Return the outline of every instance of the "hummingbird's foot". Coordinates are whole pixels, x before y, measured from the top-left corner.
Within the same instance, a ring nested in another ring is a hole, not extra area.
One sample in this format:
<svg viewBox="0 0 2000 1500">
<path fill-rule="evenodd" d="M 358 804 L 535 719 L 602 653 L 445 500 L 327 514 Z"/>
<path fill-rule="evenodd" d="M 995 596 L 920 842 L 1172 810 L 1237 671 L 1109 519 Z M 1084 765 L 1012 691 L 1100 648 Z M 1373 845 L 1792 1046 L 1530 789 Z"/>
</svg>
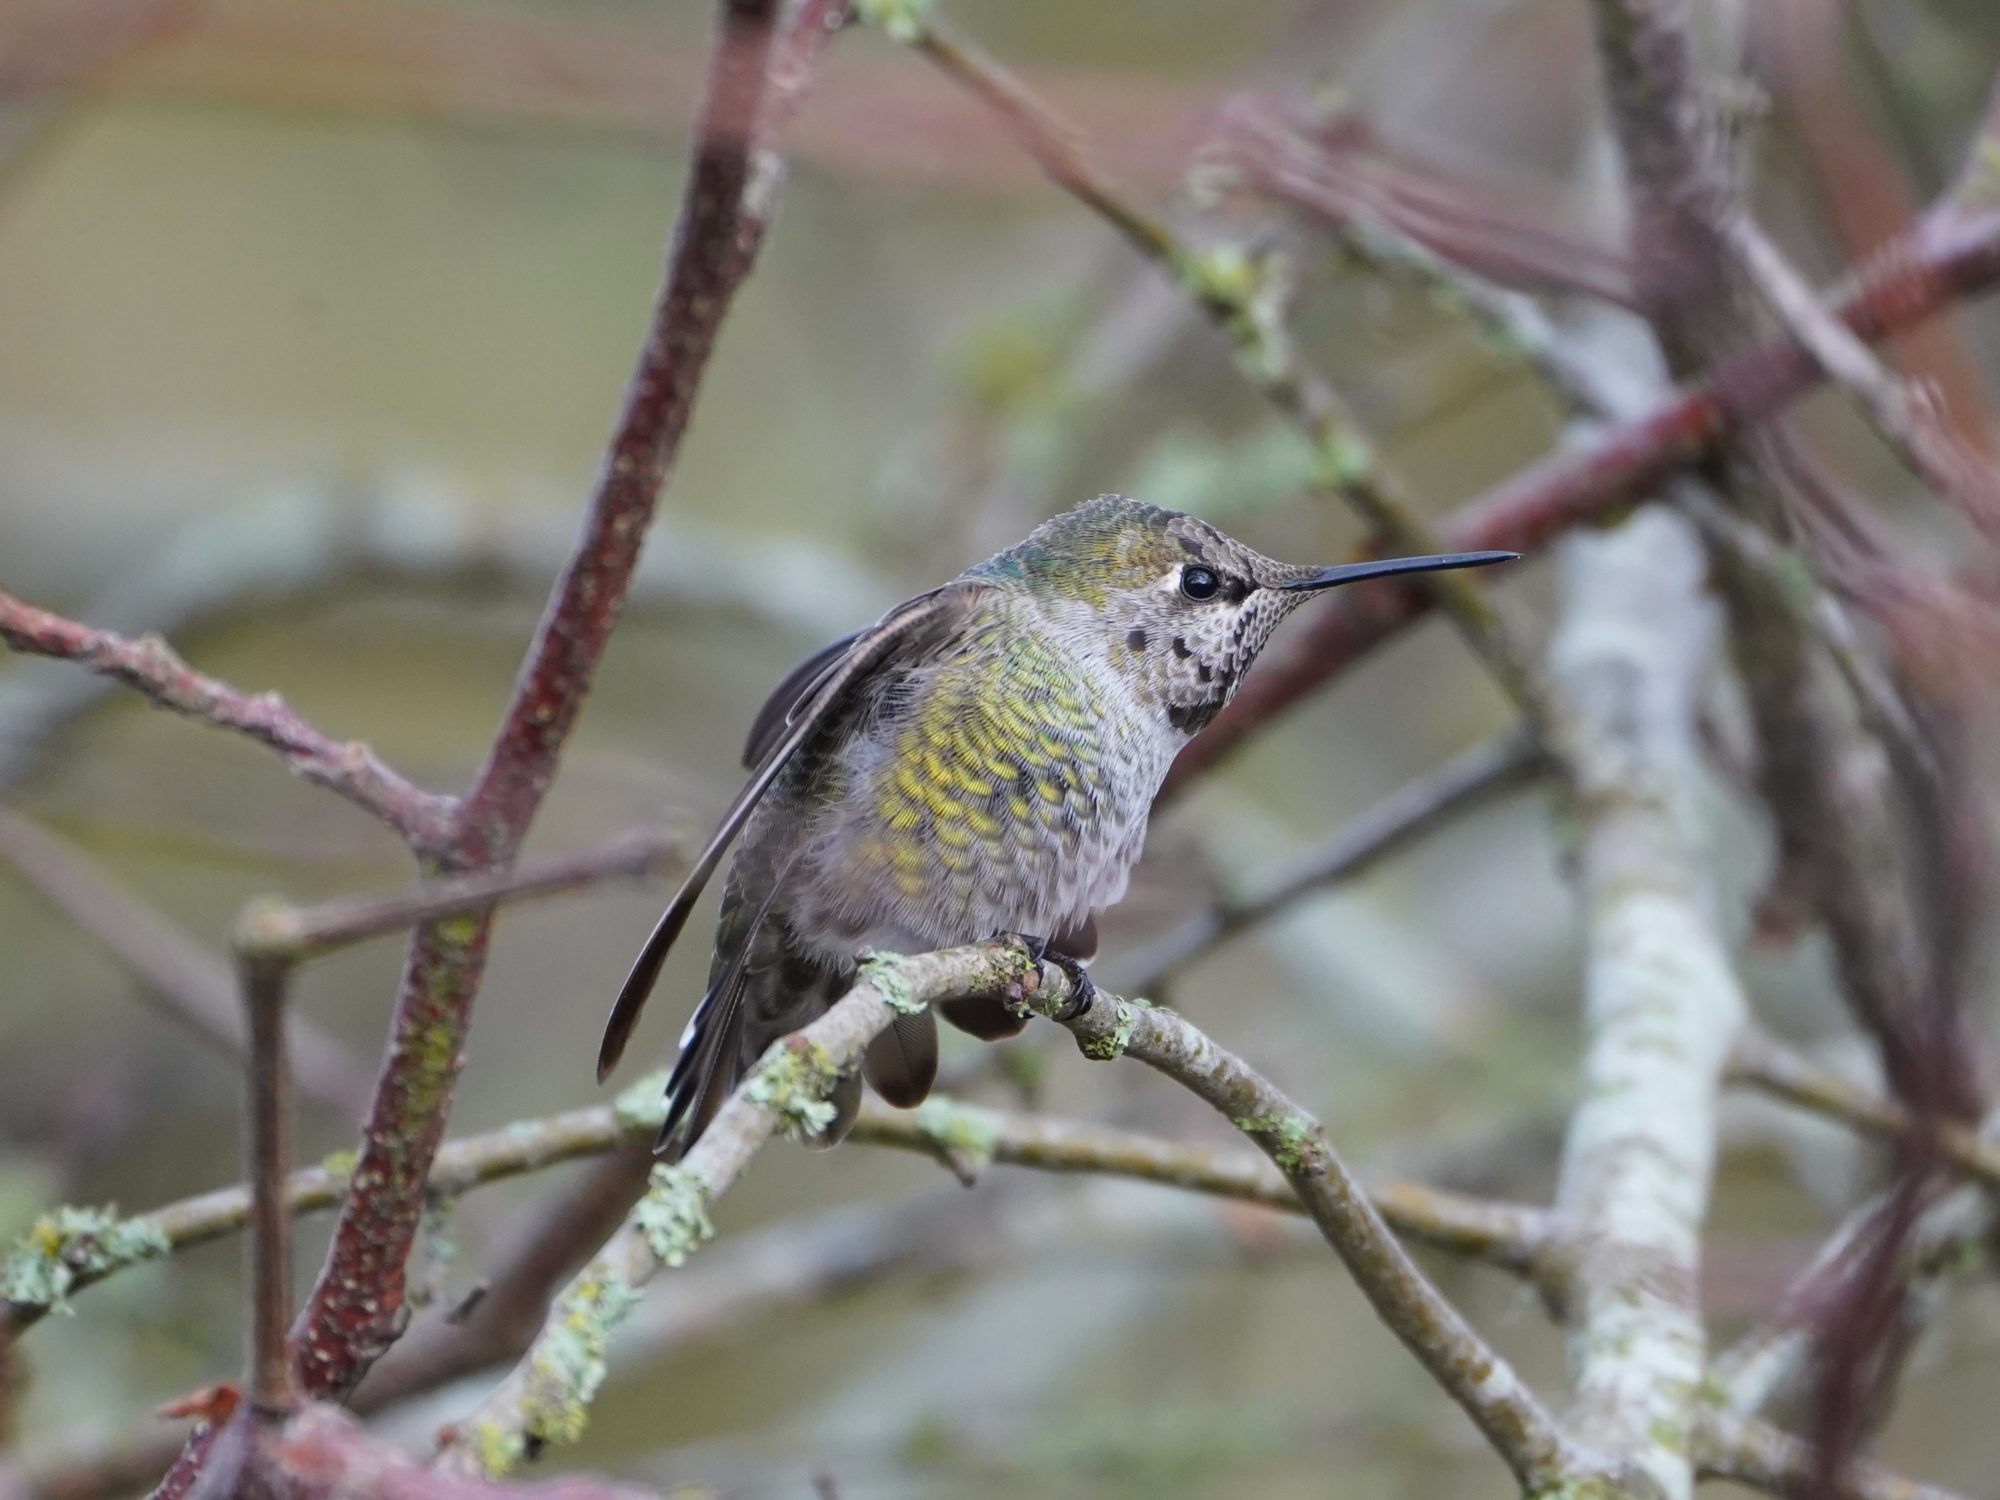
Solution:
<svg viewBox="0 0 2000 1500">
<path fill-rule="evenodd" d="M 1060 950 L 1052 940 L 1009 931 L 998 935 L 1001 940 L 1015 942 L 1025 949 L 1032 962 L 1039 964 L 1046 961 L 1060 969 L 1071 981 L 1072 992 L 1069 1002 L 1052 1018 L 1063 1023 L 1078 1019 L 1089 1010 L 1098 991 L 1079 958 Z"/>
<path fill-rule="evenodd" d="M 1090 1010 L 1098 990 L 1080 960 L 1066 954 L 1052 951 L 1044 956 L 1071 980 L 1072 993 L 1068 1003 L 1053 1017 L 1056 1021 L 1064 1023 L 1080 1018 Z"/>
</svg>

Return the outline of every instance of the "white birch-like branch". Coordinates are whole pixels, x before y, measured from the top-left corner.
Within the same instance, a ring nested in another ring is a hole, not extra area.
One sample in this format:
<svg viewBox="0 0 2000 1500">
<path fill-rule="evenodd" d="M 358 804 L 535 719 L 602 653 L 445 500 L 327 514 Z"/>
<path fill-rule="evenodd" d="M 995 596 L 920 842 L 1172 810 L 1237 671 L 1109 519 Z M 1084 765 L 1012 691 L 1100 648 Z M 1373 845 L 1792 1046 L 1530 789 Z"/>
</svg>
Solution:
<svg viewBox="0 0 2000 1500">
<path fill-rule="evenodd" d="M 1565 701 L 1565 728 L 1577 777 L 1578 875 L 1586 928 L 1585 1053 L 1580 1098 L 1566 1140 L 1558 1200 L 1573 1254 L 1567 1312 L 1577 1389 L 1572 1430 L 1577 1440 L 1654 1482 L 1667 1500 L 1686 1500 L 1694 1484 L 1696 1403 L 1705 1360 L 1705 1337 L 1698 1299 L 1699 1248 L 1716 1147 L 1715 1097 L 1745 1009 L 1741 992 L 1711 920 L 1689 815 L 1699 776 L 1695 734 L 1698 690 L 1716 634 L 1712 611 L 1701 596 L 1702 554 L 1687 524 L 1651 509 L 1607 537 L 1578 537 L 1564 548 L 1565 615 L 1554 649 L 1554 680 Z"/>
</svg>

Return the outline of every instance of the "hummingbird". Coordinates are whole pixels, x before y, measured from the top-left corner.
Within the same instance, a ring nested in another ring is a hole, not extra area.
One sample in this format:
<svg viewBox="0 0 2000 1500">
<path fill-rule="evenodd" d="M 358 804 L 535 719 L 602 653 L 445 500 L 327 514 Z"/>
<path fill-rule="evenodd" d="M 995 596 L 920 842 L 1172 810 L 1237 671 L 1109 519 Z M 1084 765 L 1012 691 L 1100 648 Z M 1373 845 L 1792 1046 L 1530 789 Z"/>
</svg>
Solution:
<svg viewBox="0 0 2000 1500">
<path fill-rule="evenodd" d="M 1121 899 L 1142 846 L 1150 807 L 1176 753 L 1223 709 L 1278 624 L 1319 591 L 1363 579 L 1498 563 L 1518 554 L 1490 550 L 1311 567 L 1273 561 L 1197 517 L 1104 494 L 1045 522 L 1025 539 L 809 657 L 780 683 L 752 722 L 742 760 L 751 774 L 649 936 L 613 1006 L 598 1057 L 600 1083 L 619 1062 L 668 952 L 732 843 L 706 992 L 681 1038 L 656 1151 L 678 1161 L 771 1043 L 820 1017 L 854 980 L 860 952 L 919 952 L 1009 934 L 1077 980 L 1080 1010 L 1090 993 L 1081 965 L 1096 952 L 1096 913 Z M 938 1070 L 936 1022 L 930 1012 L 900 1017 L 867 1048 L 859 1072 L 889 1104 L 910 1108 L 926 1098 Z M 1026 1023 L 998 1001 L 953 1000 L 934 1007 L 956 1026 L 987 1041 L 1016 1034 Z M 860 1105 L 861 1076 L 848 1076 L 834 1090 L 834 1117 L 815 1143 L 832 1145 L 848 1133 Z"/>
</svg>

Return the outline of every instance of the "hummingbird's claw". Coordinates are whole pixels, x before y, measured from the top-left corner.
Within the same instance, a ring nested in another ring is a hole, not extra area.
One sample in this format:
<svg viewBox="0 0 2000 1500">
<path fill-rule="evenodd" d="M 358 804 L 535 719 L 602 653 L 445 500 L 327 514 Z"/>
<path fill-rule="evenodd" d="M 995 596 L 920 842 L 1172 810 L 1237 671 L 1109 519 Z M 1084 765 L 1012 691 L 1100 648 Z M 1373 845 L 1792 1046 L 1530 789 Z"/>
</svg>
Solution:
<svg viewBox="0 0 2000 1500">
<path fill-rule="evenodd" d="M 1066 1023 L 1078 1019 L 1089 1011 L 1096 997 L 1097 988 L 1080 960 L 1058 953 L 1044 955 L 1068 976 L 1072 985 L 1072 994 L 1068 1002 L 1054 1017 L 1057 1022 Z"/>
<path fill-rule="evenodd" d="M 1024 949 L 1032 962 L 1038 965 L 1046 961 L 1061 970 L 1071 980 L 1072 994 L 1067 1004 L 1052 1018 L 1064 1023 L 1077 1019 L 1088 1011 L 1096 995 L 1096 987 L 1080 960 L 1057 949 L 1051 939 L 1014 932 L 997 934 L 998 940 L 1016 943 Z"/>
</svg>

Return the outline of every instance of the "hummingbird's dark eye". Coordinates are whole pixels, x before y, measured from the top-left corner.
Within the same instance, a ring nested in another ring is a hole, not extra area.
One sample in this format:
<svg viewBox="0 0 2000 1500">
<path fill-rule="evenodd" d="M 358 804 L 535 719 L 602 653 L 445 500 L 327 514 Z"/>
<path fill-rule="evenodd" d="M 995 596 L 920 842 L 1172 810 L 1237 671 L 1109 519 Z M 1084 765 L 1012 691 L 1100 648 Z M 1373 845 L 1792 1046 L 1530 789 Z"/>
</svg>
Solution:
<svg viewBox="0 0 2000 1500">
<path fill-rule="evenodd" d="M 1204 601 L 1215 596 L 1221 587 L 1217 573 L 1205 566 L 1191 565 L 1183 569 L 1180 581 L 1181 592 L 1191 600 Z"/>
</svg>

